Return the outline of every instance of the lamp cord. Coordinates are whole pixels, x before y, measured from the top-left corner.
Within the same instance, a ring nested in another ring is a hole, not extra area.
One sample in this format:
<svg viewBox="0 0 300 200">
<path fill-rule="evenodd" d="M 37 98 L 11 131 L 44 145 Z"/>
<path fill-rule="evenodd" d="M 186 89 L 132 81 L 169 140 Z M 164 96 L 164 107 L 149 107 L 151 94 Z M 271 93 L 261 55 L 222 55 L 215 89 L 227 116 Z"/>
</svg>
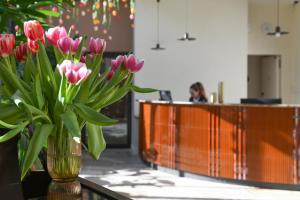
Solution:
<svg viewBox="0 0 300 200">
<path fill-rule="evenodd" d="M 188 16 L 189 18 L 188 14 L 189 2 L 189 0 L 186 0 L 185 11 L 185 33 L 189 32 L 188 31 Z"/>
<path fill-rule="evenodd" d="M 159 45 L 160 41 L 160 0 L 157 0 L 157 42 Z"/>
<path fill-rule="evenodd" d="M 277 0 L 277 26 L 279 26 L 280 20 L 279 22 L 280 18 L 280 12 L 279 7 L 280 3 L 279 0 Z"/>
</svg>

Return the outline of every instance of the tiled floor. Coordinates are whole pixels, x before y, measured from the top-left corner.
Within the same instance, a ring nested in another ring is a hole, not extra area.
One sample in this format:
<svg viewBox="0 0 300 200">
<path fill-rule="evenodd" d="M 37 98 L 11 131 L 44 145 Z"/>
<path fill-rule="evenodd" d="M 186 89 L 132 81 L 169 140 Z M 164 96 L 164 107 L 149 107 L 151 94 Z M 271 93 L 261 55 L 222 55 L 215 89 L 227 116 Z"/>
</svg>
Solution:
<svg viewBox="0 0 300 200">
<path fill-rule="evenodd" d="M 129 150 L 106 150 L 103 154 L 99 161 L 93 161 L 86 155 L 84 156 L 83 167 L 81 176 L 85 177 L 92 181 L 102 185 L 110 189 L 121 193 L 133 199 L 140 200 L 202 200 L 212 200 L 214 199 L 219 200 L 223 199 L 227 200 L 231 199 L 236 200 L 295 200 L 300 200 L 300 191 L 290 191 L 263 189 L 219 182 L 210 179 L 197 177 L 198 178 L 192 178 L 186 177 L 182 178 L 175 174 L 165 172 L 160 170 L 153 170 L 142 163 L 139 159 L 137 155 L 133 155 Z"/>
</svg>

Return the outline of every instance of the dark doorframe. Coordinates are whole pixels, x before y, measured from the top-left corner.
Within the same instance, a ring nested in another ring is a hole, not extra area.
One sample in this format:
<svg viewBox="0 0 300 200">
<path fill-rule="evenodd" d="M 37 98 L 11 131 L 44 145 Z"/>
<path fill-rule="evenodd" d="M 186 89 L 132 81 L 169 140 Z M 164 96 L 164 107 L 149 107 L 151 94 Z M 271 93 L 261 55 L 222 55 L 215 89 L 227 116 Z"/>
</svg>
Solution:
<svg viewBox="0 0 300 200">
<path fill-rule="evenodd" d="M 127 133 L 126 144 L 107 144 L 107 148 L 131 148 L 132 127 L 132 100 L 133 96 L 132 93 L 129 93 L 127 96 L 128 100 L 127 101 Z M 130 52 L 104 52 L 103 57 L 104 58 L 115 58 L 119 55 L 126 55 Z"/>
</svg>

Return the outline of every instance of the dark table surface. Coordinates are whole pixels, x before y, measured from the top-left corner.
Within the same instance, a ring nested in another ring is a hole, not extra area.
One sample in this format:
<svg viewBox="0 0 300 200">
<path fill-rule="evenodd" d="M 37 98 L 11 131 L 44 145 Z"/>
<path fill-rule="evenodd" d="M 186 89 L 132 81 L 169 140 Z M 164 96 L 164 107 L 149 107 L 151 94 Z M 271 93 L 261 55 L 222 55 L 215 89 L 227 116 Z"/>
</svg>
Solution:
<svg viewBox="0 0 300 200">
<path fill-rule="evenodd" d="M 44 172 L 34 172 L 28 177 L 26 179 L 22 184 L 23 195 L 25 200 L 29 199 L 36 200 L 42 200 L 46 199 L 57 200 L 113 200 L 130 200 L 130 199 L 118 193 L 112 191 L 108 189 L 94 183 L 86 179 L 79 177 L 76 182 L 68 183 L 69 185 L 67 190 L 61 190 L 57 184 L 60 183 L 53 182 L 49 176 Z M 77 191 L 81 190 L 78 194 L 74 195 L 71 190 L 79 192 Z"/>
</svg>

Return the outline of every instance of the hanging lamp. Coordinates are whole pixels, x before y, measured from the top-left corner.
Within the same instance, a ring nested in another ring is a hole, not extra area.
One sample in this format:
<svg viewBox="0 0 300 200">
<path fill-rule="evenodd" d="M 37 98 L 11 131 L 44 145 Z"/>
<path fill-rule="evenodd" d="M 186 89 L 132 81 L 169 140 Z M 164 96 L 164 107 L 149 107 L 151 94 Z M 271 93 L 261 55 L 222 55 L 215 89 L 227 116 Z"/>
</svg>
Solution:
<svg viewBox="0 0 300 200">
<path fill-rule="evenodd" d="M 188 13 L 189 9 L 188 11 L 189 7 L 189 0 L 186 0 L 185 9 L 185 32 L 183 36 L 184 37 L 182 37 L 177 40 L 184 41 L 193 41 L 197 39 L 195 38 L 190 36 L 190 35 L 188 31 L 188 27 L 189 15 L 188 17 L 189 11 Z"/>
<path fill-rule="evenodd" d="M 160 0 L 157 0 L 157 42 L 155 47 L 151 48 L 153 50 L 163 50 L 166 48 L 162 48 L 160 45 Z"/>
<path fill-rule="evenodd" d="M 283 35 L 286 35 L 290 33 L 286 31 L 282 31 L 280 25 L 280 4 L 279 0 L 277 0 L 277 26 L 275 28 L 274 32 L 267 33 L 267 35 L 271 36 L 280 37 Z"/>
</svg>

